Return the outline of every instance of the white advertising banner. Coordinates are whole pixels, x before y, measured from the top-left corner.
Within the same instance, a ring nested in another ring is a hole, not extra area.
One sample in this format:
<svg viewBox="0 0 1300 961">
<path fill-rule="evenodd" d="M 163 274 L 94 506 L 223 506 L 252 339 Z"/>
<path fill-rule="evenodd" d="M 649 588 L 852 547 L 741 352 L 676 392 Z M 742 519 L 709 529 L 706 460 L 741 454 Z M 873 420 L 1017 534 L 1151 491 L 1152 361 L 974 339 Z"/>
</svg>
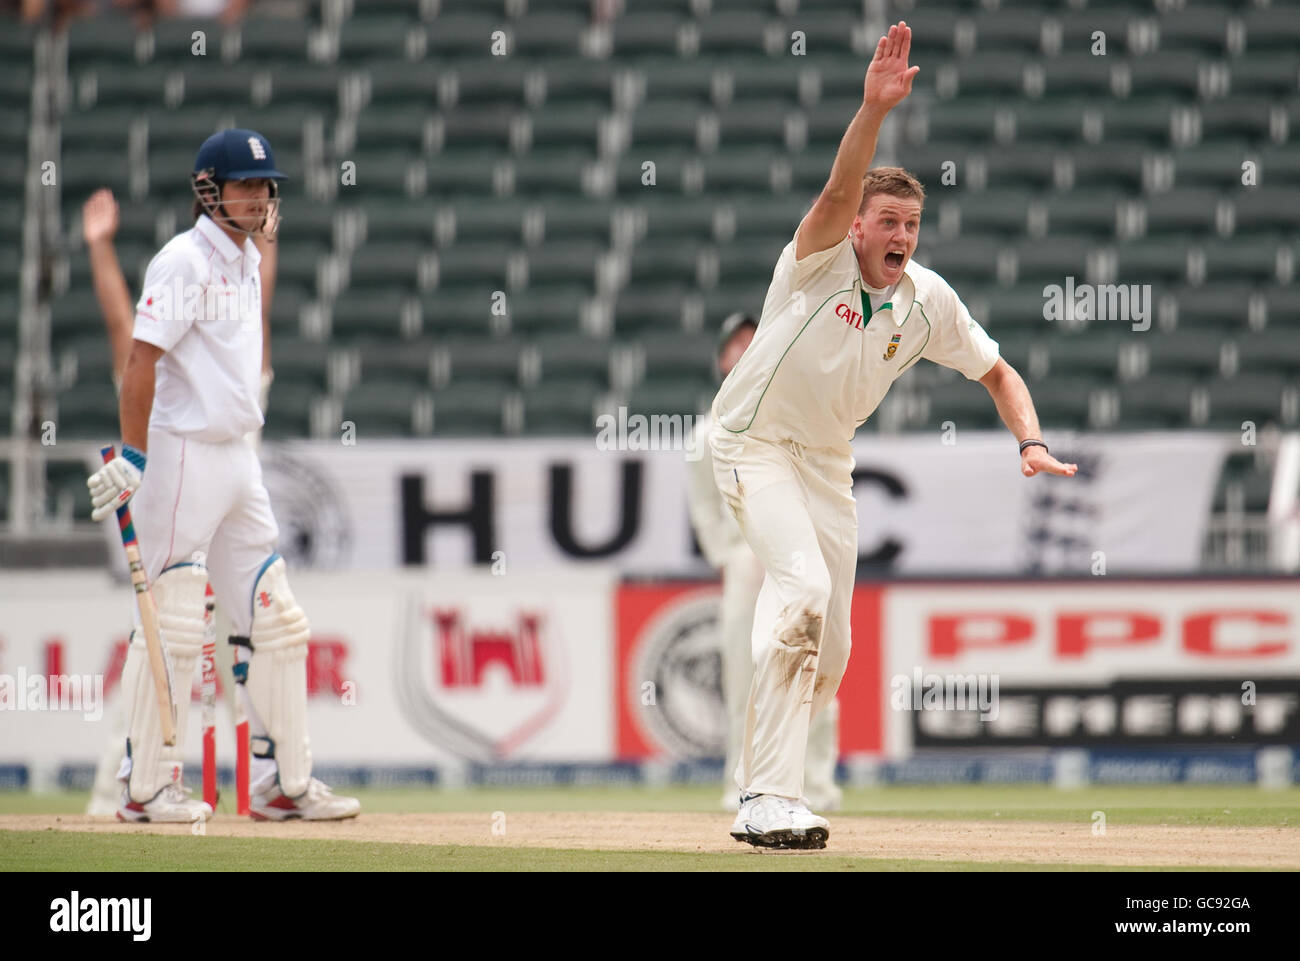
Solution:
<svg viewBox="0 0 1300 961">
<path fill-rule="evenodd" d="M 281 550 L 295 567 L 378 569 L 420 564 L 441 570 L 504 564 L 512 571 L 551 570 L 557 565 L 613 565 L 625 574 L 702 574 L 706 569 L 693 548 L 685 495 L 686 453 L 680 450 L 600 450 L 593 439 L 395 442 L 268 442 L 264 448 L 265 478 L 282 531 Z M 1185 572 L 1197 570 L 1214 488 L 1228 446 L 1221 435 L 1189 433 L 1061 436 L 1052 440 L 1054 455 L 1080 465 L 1076 477 L 1021 477 L 1014 441 L 1004 432 L 973 432 L 952 436 L 861 437 L 855 444 L 861 570 L 903 575 L 958 574 Z"/>
<path fill-rule="evenodd" d="M 1300 744 L 1300 594 L 1289 581 L 1167 581 L 1111 583 L 1100 577 L 1079 583 L 1012 583 L 891 584 L 882 591 L 880 632 L 887 754 L 905 758 L 914 747 L 1108 746 L 1177 743 L 1197 746 L 1270 743 Z M 953 705 L 952 693 L 963 694 L 969 703 Z"/>
<path fill-rule="evenodd" d="M 449 576 L 410 571 L 398 573 L 291 572 L 291 587 L 313 626 L 308 662 L 309 726 L 315 763 L 329 765 L 441 765 L 454 758 L 480 762 L 607 761 L 613 753 L 613 574 L 603 571 L 515 577 L 505 572 Z M 0 579 L 4 620 L 0 627 L 0 763 L 24 763 L 39 769 L 94 761 L 104 749 L 120 717 L 119 681 L 130 617 L 130 587 L 103 574 L 57 572 L 51 576 L 7 575 Z M 219 764 L 233 763 L 231 724 L 223 705 L 218 723 Z M 185 760 L 197 764 L 201 747 L 197 706 L 190 714 Z M 50 698 L 50 675 L 65 676 L 63 703 Z"/>
</svg>

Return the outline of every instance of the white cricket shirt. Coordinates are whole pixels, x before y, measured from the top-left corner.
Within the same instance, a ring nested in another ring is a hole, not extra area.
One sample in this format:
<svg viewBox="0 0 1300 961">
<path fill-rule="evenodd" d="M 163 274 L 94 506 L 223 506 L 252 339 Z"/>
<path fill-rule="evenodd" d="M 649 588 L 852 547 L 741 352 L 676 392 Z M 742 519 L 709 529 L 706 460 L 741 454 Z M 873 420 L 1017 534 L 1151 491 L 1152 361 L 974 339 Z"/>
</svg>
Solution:
<svg viewBox="0 0 1300 961">
<path fill-rule="evenodd" d="M 873 413 L 896 378 L 922 358 L 956 369 L 974 381 L 991 371 L 998 358 L 998 346 L 972 317 L 951 286 L 937 273 L 910 260 L 898 285 L 878 292 L 864 285 L 854 249 L 848 236 L 840 243 L 796 262 L 794 240 L 785 247 L 776 266 L 754 339 L 722 385 L 713 403 L 713 419 L 731 433 L 776 442 L 792 440 L 806 447 L 848 448 L 857 427 Z"/>
<path fill-rule="evenodd" d="M 149 263 L 136 313 L 133 336 L 166 351 L 156 364 L 155 394 L 149 427 L 208 442 L 235 440 L 262 426 L 263 419 L 258 401 L 262 355 L 260 252 L 248 237 L 239 248 L 205 215 L 201 215 L 193 228 L 172 238 Z"/>
</svg>

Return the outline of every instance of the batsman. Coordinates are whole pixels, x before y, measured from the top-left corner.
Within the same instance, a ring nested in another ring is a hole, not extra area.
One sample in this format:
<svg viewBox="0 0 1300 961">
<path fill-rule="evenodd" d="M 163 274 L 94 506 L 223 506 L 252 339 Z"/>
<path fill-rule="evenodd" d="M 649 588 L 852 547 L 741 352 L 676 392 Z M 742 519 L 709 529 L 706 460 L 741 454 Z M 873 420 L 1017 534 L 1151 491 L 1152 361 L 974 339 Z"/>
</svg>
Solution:
<svg viewBox="0 0 1300 961">
<path fill-rule="evenodd" d="M 897 378 L 923 358 L 954 369 L 987 388 L 1003 420 L 1019 442 L 1020 472 L 1027 477 L 1042 472 L 1073 475 L 1077 467 L 1057 461 L 1046 448 L 1028 389 L 942 276 L 910 260 L 916 249 L 925 194 L 919 181 L 901 168 L 869 169 L 881 124 L 888 112 L 908 95 L 918 67 L 908 65 L 910 29 L 900 21 L 881 38 L 865 77 L 863 101 L 842 139 L 826 184 L 777 262 L 754 339 L 722 385 L 713 403 L 710 441 L 716 485 L 766 574 L 755 607 L 751 645 L 754 673 L 748 696 L 745 736 L 737 776 L 741 806 L 730 833 L 737 840 L 764 847 L 823 848 L 829 836 L 829 822 L 811 811 L 805 798 L 804 770 L 811 720 L 830 706 L 847 667 L 850 649 L 850 612 L 858 549 L 851 440 Z"/>
<path fill-rule="evenodd" d="M 121 685 L 129 718 L 126 754 L 118 777 L 126 783 L 116 817 L 125 821 L 190 822 L 213 814 L 208 804 L 191 798 L 181 782 L 184 735 L 194 671 L 202 645 L 207 581 L 232 620 L 237 691 L 251 725 L 250 815 L 259 820 L 331 820 L 357 816 L 359 801 L 336 795 L 313 775 L 307 716 L 308 621 L 289 588 L 284 561 L 275 551 L 278 533 L 256 453 L 244 437 L 264 423 L 259 402 L 263 345 L 259 254 L 253 235 L 273 241 L 279 221 L 278 181 L 284 178 L 264 137 L 252 130 L 228 129 L 209 137 L 200 147 L 192 176 L 194 226 L 170 240 L 148 265 L 119 396 L 121 453 L 88 479 L 95 521 L 104 519 L 129 502 L 172 671 L 178 736 L 174 746 L 165 746 L 138 609 Z"/>
</svg>

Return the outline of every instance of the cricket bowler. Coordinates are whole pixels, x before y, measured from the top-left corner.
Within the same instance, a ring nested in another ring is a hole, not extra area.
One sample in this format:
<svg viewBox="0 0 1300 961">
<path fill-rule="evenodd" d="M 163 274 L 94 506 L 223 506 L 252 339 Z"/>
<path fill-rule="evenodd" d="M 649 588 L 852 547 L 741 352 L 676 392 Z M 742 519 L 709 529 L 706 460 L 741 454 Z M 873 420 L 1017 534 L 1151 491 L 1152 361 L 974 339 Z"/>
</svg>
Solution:
<svg viewBox="0 0 1300 961">
<path fill-rule="evenodd" d="M 954 369 L 987 388 L 1002 419 L 1019 441 L 1020 469 L 1025 478 L 1043 472 L 1072 476 L 1078 468 L 1055 460 L 1042 440 L 1029 390 L 945 279 L 913 261 L 925 195 L 918 180 L 900 168 L 869 169 L 882 121 L 908 94 L 919 67 L 909 66 L 910 29 L 900 21 L 881 38 L 865 76 L 863 101 L 841 141 L 828 181 L 777 262 L 753 341 L 714 397 L 710 438 L 716 484 L 765 572 L 755 609 L 752 642 L 754 677 L 748 698 L 745 739 L 737 772 L 740 807 L 730 833 L 736 840 L 771 848 L 823 848 L 829 837 L 829 822 L 810 811 L 804 796 L 804 769 L 811 720 L 833 702 L 850 653 L 850 611 L 858 549 L 851 440 L 901 374 L 923 358 Z"/>
</svg>

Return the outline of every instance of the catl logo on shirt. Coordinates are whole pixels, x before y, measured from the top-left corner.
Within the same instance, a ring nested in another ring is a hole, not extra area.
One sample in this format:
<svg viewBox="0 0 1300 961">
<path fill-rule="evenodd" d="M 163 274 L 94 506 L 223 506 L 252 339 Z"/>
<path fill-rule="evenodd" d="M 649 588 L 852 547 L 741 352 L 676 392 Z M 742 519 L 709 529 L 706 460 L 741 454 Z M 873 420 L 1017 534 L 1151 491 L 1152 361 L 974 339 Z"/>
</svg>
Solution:
<svg viewBox="0 0 1300 961">
<path fill-rule="evenodd" d="M 840 303 L 835 310 L 836 315 L 842 319 L 848 324 L 859 330 L 863 329 L 863 317 L 861 313 L 854 311 L 847 303 Z"/>
<path fill-rule="evenodd" d="M 894 333 L 884 354 L 882 355 L 884 360 L 891 360 L 895 354 L 901 341 L 901 333 Z"/>
</svg>

